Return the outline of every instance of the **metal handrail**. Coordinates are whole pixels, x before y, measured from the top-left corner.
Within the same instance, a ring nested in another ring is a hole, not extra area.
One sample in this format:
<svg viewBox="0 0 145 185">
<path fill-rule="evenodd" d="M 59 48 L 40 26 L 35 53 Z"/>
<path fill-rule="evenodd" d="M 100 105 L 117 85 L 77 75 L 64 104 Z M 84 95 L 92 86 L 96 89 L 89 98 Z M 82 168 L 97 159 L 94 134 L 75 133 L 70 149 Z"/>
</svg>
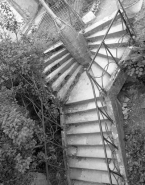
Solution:
<svg viewBox="0 0 145 185">
<path fill-rule="evenodd" d="M 100 116 L 102 115 L 103 119 L 105 117 L 109 120 L 112 125 L 114 124 L 113 120 L 111 118 L 107 113 L 105 110 L 105 113 L 100 109 L 98 105 L 96 96 L 95 91 L 95 85 L 100 93 L 101 93 L 100 88 L 101 87 L 97 85 L 99 84 L 94 83 L 94 79 L 93 78 L 87 70 L 86 73 L 90 81 L 92 90 L 93 92 L 94 99 L 95 101 L 96 113 L 98 117 L 98 121 L 100 130 L 101 137 L 104 151 L 105 159 L 107 167 L 107 169 L 109 180 L 110 185 L 113 185 L 113 181 L 112 178 L 113 176 L 117 183 L 117 185 L 120 185 L 119 181 L 120 177 L 124 182 L 124 179 L 122 175 L 121 173 L 120 175 L 120 171 L 119 168 L 117 168 L 113 158 L 110 160 L 113 162 L 114 166 L 113 170 L 111 169 L 109 164 L 110 164 L 109 160 L 111 159 L 109 158 L 108 157 L 107 150 L 107 146 L 109 146 L 111 153 L 112 151 L 112 156 L 114 150 L 118 150 L 118 148 L 111 140 L 109 134 L 106 138 L 104 135 L 104 133 L 102 125 L 102 121 Z M 107 137 L 110 139 L 109 141 L 107 138 Z M 114 153 L 115 155 L 117 154 L 115 153 Z M 107 128 L 106 131 L 107 133 Z"/>
<path fill-rule="evenodd" d="M 108 34 L 110 30 L 118 15 L 118 13 L 120 14 L 121 18 L 125 24 L 126 26 L 126 28 L 129 33 L 132 39 L 135 34 L 133 29 L 131 29 L 131 31 L 130 32 L 130 28 L 132 28 L 132 27 L 130 23 L 126 13 L 123 7 L 121 2 L 119 1 L 121 0 L 118 0 L 119 3 L 121 7 L 122 8 L 122 12 L 121 11 L 120 9 L 118 9 L 108 28 L 98 48 L 90 64 L 89 65 L 88 69 L 87 70 L 89 71 L 97 56 L 102 46 L 103 45 L 108 46 L 105 44 L 105 40 L 108 35 Z M 119 66 L 115 59 L 111 53 L 108 47 L 106 48 L 111 55 L 113 59 L 117 65 L 119 68 Z M 124 17 L 122 13 L 123 12 L 125 15 L 125 16 L 127 20 L 127 22 Z"/>
<path fill-rule="evenodd" d="M 118 14 L 119 10 L 118 10 L 115 15 L 115 16 L 111 22 L 108 28 L 108 29 L 105 34 L 100 45 L 99 46 L 94 57 L 93 58 L 88 68 L 88 72 L 89 71 L 91 67 L 94 62 L 96 57 L 98 54 L 98 53 L 102 46 L 104 41 L 105 41 L 106 38 L 108 33 L 110 30 Z"/>
<path fill-rule="evenodd" d="M 120 0 L 118 0 L 119 3 L 123 11 L 123 13 L 124 13 L 126 18 L 129 25 L 132 30 L 134 37 L 135 35 L 135 34 L 134 30 L 133 30 L 127 15 L 125 10 Z"/>
<path fill-rule="evenodd" d="M 120 69 L 120 64 L 119 66 L 118 62 L 114 56 L 105 42 L 105 40 L 110 30 L 118 15 L 119 14 L 120 14 L 122 25 L 123 30 L 124 30 L 124 26 L 123 25 L 125 24 L 126 29 L 132 39 L 133 39 L 134 33 L 133 29 L 131 29 L 131 26 L 129 20 L 121 3 L 120 0 L 117 1 L 121 4 L 121 6 L 122 10 L 118 9 L 107 30 L 95 54 L 89 66 L 86 70 L 86 73 L 90 81 L 93 94 L 95 102 L 96 109 L 96 113 L 98 117 L 98 119 L 100 131 L 105 157 L 105 159 L 107 167 L 108 176 L 110 184 L 111 185 L 113 185 L 113 180 L 112 178 L 113 176 L 116 181 L 117 185 L 119 185 L 121 180 L 124 184 L 126 180 L 125 180 L 124 176 L 120 173 L 120 169 L 115 160 L 116 160 L 116 151 L 119 150 L 118 146 L 115 145 L 114 142 L 113 138 L 111 134 L 104 135 L 104 131 L 103 130 L 101 117 L 102 115 L 103 119 L 107 119 L 113 126 L 114 123 L 112 119 L 105 110 L 102 111 L 98 105 L 96 95 L 95 88 L 96 86 L 98 90 L 101 95 L 102 91 L 105 96 L 106 92 L 102 84 L 102 87 L 95 79 L 99 77 L 95 77 L 91 68 L 102 46 L 103 46 L 106 52 L 108 62 L 107 66 L 108 65 L 111 63 L 109 60 L 110 55 L 112 59 Z M 111 151 L 113 156 L 111 159 L 111 160 L 113 163 L 113 168 L 114 169 L 110 168 L 110 164 L 107 152 L 107 147 L 109 147 L 110 151 Z M 106 122 L 105 123 L 105 131 L 107 134 L 109 130 L 110 131 Z M 102 80 L 103 83 L 103 72 L 102 75 L 100 77 Z M 119 44 L 120 40 L 120 38 L 118 42 Z M 124 12 L 124 16 L 123 13 L 122 12 Z"/>
<path fill-rule="evenodd" d="M 87 72 L 87 75 L 90 81 L 94 97 L 95 101 L 96 108 L 96 112 L 98 117 L 99 125 L 101 135 L 103 146 L 105 157 L 107 168 L 109 179 L 110 184 L 113 185 L 112 181 L 111 172 L 110 174 L 110 169 L 108 161 L 107 150 L 106 150 L 104 138 L 102 125 L 101 122 L 100 115 L 97 103 L 97 99 L 95 93 L 95 89 L 92 81 L 91 78 L 90 74 Z"/>
</svg>

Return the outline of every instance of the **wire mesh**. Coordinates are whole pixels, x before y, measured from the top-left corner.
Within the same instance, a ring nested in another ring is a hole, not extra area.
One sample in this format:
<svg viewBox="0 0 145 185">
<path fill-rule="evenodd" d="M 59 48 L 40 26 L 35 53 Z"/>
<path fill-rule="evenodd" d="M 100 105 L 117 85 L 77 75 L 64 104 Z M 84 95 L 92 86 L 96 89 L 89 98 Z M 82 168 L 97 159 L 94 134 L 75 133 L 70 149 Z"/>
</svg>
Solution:
<svg viewBox="0 0 145 185">
<path fill-rule="evenodd" d="M 80 17 L 78 12 L 81 10 L 77 9 L 77 10 L 75 9 L 76 1 L 79 8 L 80 7 L 79 3 L 83 4 L 81 3 L 83 2 L 78 2 L 75 0 L 71 0 L 67 1 L 63 0 L 61 0 L 57 2 L 52 6 L 50 6 L 51 10 L 55 13 L 57 17 L 67 24 L 72 26 L 73 27 L 78 31 L 80 31 L 84 26 L 83 22 L 81 21 L 81 17 Z M 37 30 L 37 32 L 41 33 L 42 32 L 48 32 L 51 38 L 54 38 L 54 40 L 58 40 L 59 34 L 54 21 L 51 17 L 46 11 Z"/>
</svg>

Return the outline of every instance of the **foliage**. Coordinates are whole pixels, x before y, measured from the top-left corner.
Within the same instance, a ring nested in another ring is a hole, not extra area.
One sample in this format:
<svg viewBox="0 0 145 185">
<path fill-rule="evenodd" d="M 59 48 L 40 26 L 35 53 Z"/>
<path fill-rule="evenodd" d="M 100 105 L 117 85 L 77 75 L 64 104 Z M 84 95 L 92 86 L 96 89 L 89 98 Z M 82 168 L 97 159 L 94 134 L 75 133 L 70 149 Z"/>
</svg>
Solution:
<svg viewBox="0 0 145 185">
<path fill-rule="evenodd" d="M 138 49 L 134 51 L 132 55 L 131 53 L 129 60 L 125 61 L 124 66 L 124 67 L 126 70 L 128 75 L 130 76 L 134 76 L 136 78 L 141 79 L 141 77 L 145 75 L 145 60 L 144 55 L 145 51 L 144 47 L 140 48 L 136 48 Z"/>
<path fill-rule="evenodd" d="M 2 31 L 1 36 L 2 40 L 3 38 L 3 36 L 6 35 L 6 31 L 9 31 L 15 33 L 17 40 L 18 33 L 23 23 L 21 22 L 19 22 L 17 21 L 15 16 L 9 5 L 6 1 L 4 1 L 4 0 L 0 2 L 0 23 L 1 33 Z"/>
<path fill-rule="evenodd" d="M 22 179 L 22 174 L 26 174 L 30 171 L 36 171 L 45 172 L 45 162 L 49 167 L 49 172 L 53 171 L 52 178 L 57 181 L 56 174 L 58 178 L 62 178 L 63 170 L 62 150 L 60 133 L 59 118 L 59 102 L 54 96 L 51 90 L 44 82 L 42 73 L 43 69 L 43 63 L 44 57 L 41 49 L 35 46 L 34 39 L 24 37 L 17 43 L 12 42 L 8 39 L 3 40 L 0 44 L 1 68 L 0 69 L 0 91 L 1 95 L 0 102 L 0 115 L 1 119 L 0 126 L 0 137 L 2 161 L 0 163 L 2 174 L 0 181 L 5 182 L 5 184 L 19 184 L 19 179 Z"/>
<path fill-rule="evenodd" d="M 128 129 L 128 133 L 126 133 L 126 149 L 128 161 L 128 176 L 130 184 L 131 185 L 135 185 L 133 184 L 139 185 L 143 185 L 145 182 L 145 128 L 138 124 L 133 127 L 131 128 L 133 129 Z"/>
</svg>

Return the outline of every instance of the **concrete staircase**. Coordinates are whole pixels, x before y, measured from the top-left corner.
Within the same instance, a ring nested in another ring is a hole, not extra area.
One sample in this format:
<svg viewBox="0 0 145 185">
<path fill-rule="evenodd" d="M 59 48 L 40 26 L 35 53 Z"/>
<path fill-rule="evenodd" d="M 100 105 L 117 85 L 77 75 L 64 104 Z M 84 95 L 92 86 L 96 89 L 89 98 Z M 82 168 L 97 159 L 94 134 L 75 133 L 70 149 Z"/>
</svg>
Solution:
<svg viewBox="0 0 145 185">
<path fill-rule="evenodd" d="M 44 64 L 44 72 L 46 75 L 46 82 L 51 85 L 57 96 L 63 103 L 61 119 L 62 129 L 63 127 L 62 138 L 65 149 L 64 154 L 65 163 L 67 171 L 68 185 L 105 185 L 110 183 L 105 152 L 106 151 L 110 170 L 117 172 L 120 171 L 117 159 L 112 152 L 110 145 L 105 142 L 105 151 L 104 148 L 99 123 L 101 119 L 103 134 L 111 143 L 113 137 L 112 134 L 112 121 L 108 115 L 107 103 L 96 86 L 95 87 L 95 94 L 97 101 L 97 106 L 99 111 L 98 115 L 91 83 L 83 66 L 78 64 L 64 46 L 62 42 L 59 42 L 44 51 L 47 57 Z M 115 63 L 111 56 L 102 46 L 90 70 L 91 73 L 96 81 L 102 88 L 106 89 L 110 83 L 114 74 L 120 70 L 118 65 L 127 49 L 130 53 L 130 49 L 127 47 L 129 42 L 129 37 L 126 31 L 125 25 L 121 23 L 120 16 L 117 16 L 116 22 L 115 22 L 110 30 L 106 40 L 105 41 L 118 64 Z M 116 11 L 110 17 L 105 18 L 99 22 L 95 22 L 84 30 L 84 35 L 87 41 L 91 57 L 93 58 L 104 36 L 111 21 L 115 17 Z M 121 184 L 122 178 L 114 173 L 111 177 L 112 184 Z"/>
</svg>

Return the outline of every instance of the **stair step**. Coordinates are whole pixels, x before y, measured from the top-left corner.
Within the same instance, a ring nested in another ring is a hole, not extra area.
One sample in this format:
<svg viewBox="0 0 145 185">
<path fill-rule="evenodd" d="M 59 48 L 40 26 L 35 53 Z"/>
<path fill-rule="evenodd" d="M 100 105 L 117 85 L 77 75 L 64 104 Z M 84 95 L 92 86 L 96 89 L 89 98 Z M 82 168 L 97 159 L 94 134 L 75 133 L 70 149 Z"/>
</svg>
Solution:
<svg viewBox="0 0 145 185">
<path fill-rule="evenodd" d="M 70 67 L 71 68 L 67 68 L 69 69 L 65 71 L 52 85 L 53 90 L 57 92 L 64 86 L 71 76 L 75 71 L 78 67 L 80 65 L 78 63 L 74 61 Z"/>
<path fill-rule="evenodd" d="M 124 23 L 122 28 L 122 23 L 118 23 L 120 24 L 113 25 L 110 30 L 106 38 L 106 39 L 120 37 L 122 35 L 126 35 L 126 30 L 123 29 L 127 29 L 126 28 Z M 106 29 L 99 31 L 98 32 L 93 34 L 86 38 L 88 41 L 95 41 L 102 40 L 108 29 L 107 27 Z"/>
<path fill-rule="evenodd" d="M 116 47 L 114 48 L 116 48 L 124 46 L 128 46 L 128 42 L 129 38 L 128 36 L 122 36 L 124 37 L 117 38 L 105 39 L 105 44 L 110 48 Z M 102 41 L 100 40 L 101 41 L 90 42 L 88 43 L 88 47 L 91 49 L 98 48 L 100 45 Z M 104 46 L 101 47 L 104 48 Z"/>
<path fill-rule="evenodd" d="M 67 150 L 68 156 L 81 157 L 100 158 L 105 158 L 105 155 L 103 146 L 72 146 L 68 147 L 68 152 Z M 106 146 L 107 157 L 110 158 L 112 158 L 112 156 L 110 148 Z"/>
<path fill-rule="evenodd" d="M 83 134 L 96 133 L 100 133 L 100 129 L 99 124 L 98 122 L 93 122 L 91 123 L 87 123 L 79 125 L 75 126 L 77 125 L 71 125 L 67 126 L 66 133 L 67 135 L 71 135 L 75 134 L 75 135 L 79 134 Z M 104 121 L 101 123 L 103 132 L 110 131 L 111 131 L 111 122 L 107 120 L 105 121 Z"/>
<path fill-rule="evenodd" d="M 71 57 L 72 56 L 68 53 L 64 55 L 63 56 L 52 63 L 46 66 L 44 69 L 43 74 L 44 72 L 47 76 L 50 72 L 51 73 L 58 68 L 64 63 L 70 59 Z"/>
<path fill-rule="evenodd" d="M 71 114 L 67 114 L 66 119 L 66 124 L 76 124 L 88 122 L 94 121 L 98 121 L 98 115 L 96 109 L 97 108 L 93 109 L 92 109 L 86 112 L 80 112 Z M 106 117 L 100 113 L 100 118 L 101 120 L 106 119 Z"/>
<path fill-rule="evenodd" d="M 72 59 L 71 57 L 70 59 L 66 61 L 66 62 L 61 65 L 59 65 L 59 67 L 46 77 L 46 82 L 49 83 L 56 80 L 60 75 L 61 77 L 61 73 L 62 74 L 71 66 L 74 61 L 73 57 Z"/>
<path fill-rule="evenodd" d="M 56 52 L 46 59 L 45 59 L 44 63 L 44 67 L 46 67 L 50 64 L 54 62 L 62 57 L 69 52 L 64 48 Z"/>
<path fill-rule="evenodd" d="M 78 82 L 75 86 L 73 90 L 71 92 L 67 102 L 65 103 L 68 104 L 69 104 L 77 102 L 89 100 L 93 98 L 94 98 L 92 89 L 91 84 L 85 71 L 84 71 L 80 78 Z M 96 97 L 100 97 L 98 96 L 100 95 L 98 90 L 96 86 L 95 88 L 96 92 Z M 78 92 L 79 90 L 79 94 Z"/>
<path fill-rule="evenodd" d="M 97 63 L 95 62 L 94 62 L 91 67 L 90 71 L 94 72 L 93 73 L 93 75 L 97 83 L 103 88 L 105 88 L 109 81 L 111 76 L 110 75 L 108 72 L 103 69 L 103 70 L 99 68 Z"/>
<path fill-rule="evenodd" d="M 89 100 L 77 102 L 73 104 L 67 104 L 65 107 L 64 111 L 66 114 L 69 113 L 76 113 L 78 112 L 90 110 L 96 108 L 95 99 L 91 99 Z M 100 107 L 104 106 L 103 98 L 99 97 L 97 99 L 97 105 Z"/>
<path fill-rule="evenodd" d="M 83 66 L 79 65 L 77 69 L 76 70 L 69 79 L 66 83 L 65 86 L 62 87 L 58 93 L 58 97 L 59 97 L 61 101 L 66 101 L 68 96 L 74 87 L 75 85 L 78 81 L 80 77 L 83 72 Z"/>
<path fill-rule="evenodd" d="M 95 58 L 95 62 L 98 64 L 111 75 L 112 75 L 115 70 L 116 70 L 117 66 L 117 64 L 115 63 L 116 62 L 109 58 L 108 59 L 103 57 L 98 56 Z M 94 56 L 94 55 L 92 55 L 91 57 L 93 60 Z"/>
<path fill-rule="evenodd" d="M 94 170 L 103 171 L 107 171 L 107 165 L 105 159 L 88 158 L 84 158 L 80 157 L 74 158 L 76 157 L 70 158 L 69 156 L 68 160 L 68 164 L 71 169 L 73 168 L 78 169 L 83 169 L 81 170 L 86 169 Z M 109 164 L 110 169 L 112 170 L 114 169 L 114 165 L 112 161 Z"/>
<path fill-rule="evenodd" d="M 109 16 L 104 18 L 104 19 L 93 24 L 89 26 L 85 29 L 85 34 L 84 32 L 85 37 L 87 37 L 91 35 L 92 35 L 92 34 L 104 29 L 106 26 L 110 26 L 109 25 L 116 14 L 118 10 L 116 10 L 113 14 Z M 119 13 L 116 18 L 116 22 L 120 17 Z"/>
<path fill-rule="evenodd" d="M 120 47 L 116 49 L 115 48 L 111 48 L 109 49 L 112 54 L 113 55 L 115 59 L 119 61 L 118 59 L 121 59 L 121 56 L 122 58 L 124 51 L 125 53 L 126 47 Z M 105 57 L 109 56 L 107 57 L 111 59 L 112 59 L 112 58 L 108 52 L 107 51 L 108 55 L 106 54 L 106 50 L 103 48 L 102 47 L 99 51 L 98 56 Z M 97 50 L 98 49 L 92 49 L 91 52 L 93 54 L 95 54 Z"/>
<path fill-rule="evenodd" d="M 108 173 L 109 172 L 105 172 L 94 170 L 82 169 L 84 170 L 80 169 L 70 169 L 70 178 L 74 180 L 84 181 L 88 183 L 92 183 L 90 182 L 97 183 L 105 183 L 103 184 L 107 183 L 110 184 Z M 113 184 L 117 184 L 115 177 L 112 174 L 112 180 Z"/>
<path fill-rule="evenodd" d="M 95 133 L 91 134 L 93 133 L 89 134 L 75 135 L 68 135 L 67 138 L 67 145 L 70 146 L 68 145 L 73 146 L 98 146 L 103 145 L 102 139 L 101 137 L 101 133 Z M 111 132 L 105 132 L 104 135 L 104 137 L 109 138 L 107 137 L 111 135 Z"/>
<path fill-rule="evenodd" d="M 104 183 L 102 184 L 103 183 L 99 183 L 93 182 L 95 183 L 91 182 L 87 182 L 75 180 L 72 180 L 72 184 L 75 185 L 104 185 Z"/>
<path fill-rule="evenodd" d="M 49 52 L 53 52 L 58 49 L 62 47 L 63 47 L 63 43 L 60 41 L 50 46 L 48 49 L 44 51 L 44 54 L 48 54 Z"/>
</svg>

